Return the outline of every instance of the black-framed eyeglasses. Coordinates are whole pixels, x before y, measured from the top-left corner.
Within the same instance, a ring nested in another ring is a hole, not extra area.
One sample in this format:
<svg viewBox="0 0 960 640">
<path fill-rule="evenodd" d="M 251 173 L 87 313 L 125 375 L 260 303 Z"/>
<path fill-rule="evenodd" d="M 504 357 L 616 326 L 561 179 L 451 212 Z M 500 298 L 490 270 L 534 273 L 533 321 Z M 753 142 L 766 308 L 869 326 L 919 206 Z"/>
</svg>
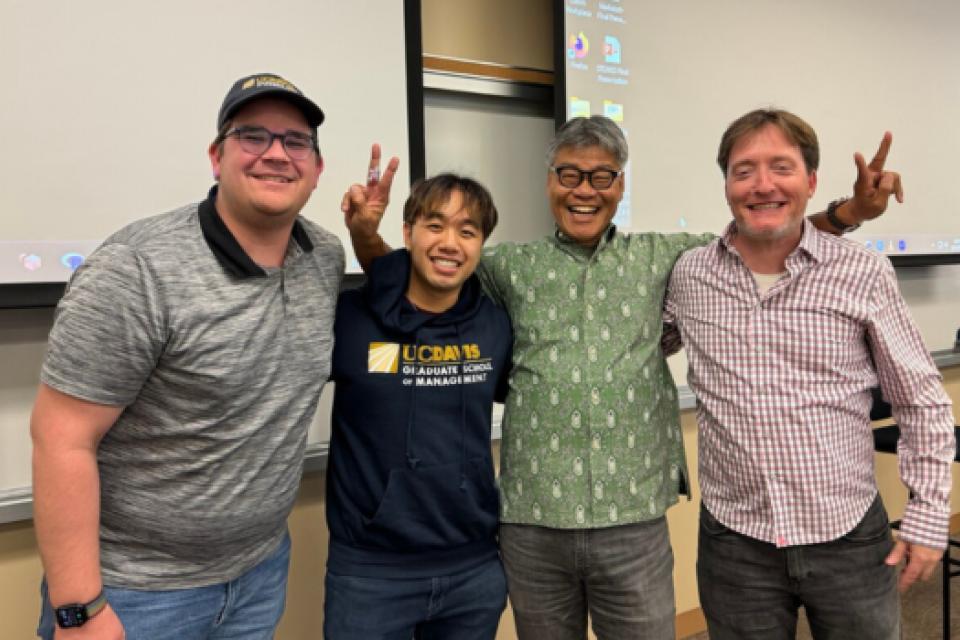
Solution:
<svg viewBox="0 0 960 640">
<path fill-rule="evenodd" d="M 313 150 L 319 152 L 316 141 L 313 136 L 299 132 L 291 131 L 280 133 L 274 133 L 262 127 L 241 126 L 233 129 L 224 134 L 224 138 L 229 137 L 235 137 L 243 150 L 249 153 L 259 156 L 266 152 L 272 145 L 275 139 L 279 139 L 284 149 L 290 158 L 294 160 L 302 160 L 307 158 Z"/>
<path fill-rule="evenodd" d="M 622 170 L 616 171 L 609 169 L 597 169 L 590 171 L 585 171 L 570 165 L 552 166 L 551 169 L 556 175 L 561 186 L 572 189 L 579 187 L 585 177 L 591 186 L 597 190 L 605 190 L 611 187 L 616 179 L 624 172 Z"/>
</svg>

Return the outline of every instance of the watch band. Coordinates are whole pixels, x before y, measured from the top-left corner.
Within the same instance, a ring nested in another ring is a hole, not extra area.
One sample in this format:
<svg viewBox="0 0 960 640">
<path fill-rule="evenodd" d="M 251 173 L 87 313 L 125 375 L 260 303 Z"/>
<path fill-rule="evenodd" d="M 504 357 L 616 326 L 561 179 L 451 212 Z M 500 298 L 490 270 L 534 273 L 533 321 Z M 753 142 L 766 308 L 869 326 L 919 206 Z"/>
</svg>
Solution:
<svg viewBox="0 0 960 640">
<path fill-rule="evenodd" d="M 55 608 L 55 618 L 58 626 L 62 628 L 73 628 L 81 626 L 99 613 L 105 608 L 107 601 L 105 593 L 103 590 L 92 600 L 84 604 L 69 604 Z"/>
<path fill-rule="evenodd" d="M 838 208 L 849 200 L 849 198 L 839 198 L 829 203 L 826 210 L 826 217 L 829 223 L 835 228 L 842 233 L 854 231 L 860 227 L 860 223 L 852 224 L 847 224 L 840 220 L 836 213 Z"/>
</svg>

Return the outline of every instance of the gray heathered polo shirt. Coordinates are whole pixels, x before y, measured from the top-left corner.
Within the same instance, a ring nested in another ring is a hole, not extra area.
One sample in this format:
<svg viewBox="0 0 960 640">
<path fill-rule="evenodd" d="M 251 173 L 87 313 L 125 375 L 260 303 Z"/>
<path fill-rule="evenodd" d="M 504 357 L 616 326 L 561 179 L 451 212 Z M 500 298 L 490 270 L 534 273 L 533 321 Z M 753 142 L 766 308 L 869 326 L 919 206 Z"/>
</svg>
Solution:
<svg viewBox="0 0 960 640">
<path fill-rule="evenodd" d="M 112 586 L 153 589 L 187 588 L 231 580 L 269 555 L 281 542 L 300 479 L 305 442 L 321 388 L 329 376 L 335 301 L 344 266 L 343 250 L 336 236 L 301 218 L 281 268 L 242 277 L 205 241 L 195 204 L 130 225 L 107 240 L 75 274 L 59 307 L 41 377 L 44 383 L 64 393 L 93 402 L 127 407 L 99 445 L 98 458 L 101 480 L 101 560 L 104 583 Z M 208 215 L 203 231 L 209 231 L 211 214 L 236 253 L 239 247 L 213 212 Z"/>
</svg>

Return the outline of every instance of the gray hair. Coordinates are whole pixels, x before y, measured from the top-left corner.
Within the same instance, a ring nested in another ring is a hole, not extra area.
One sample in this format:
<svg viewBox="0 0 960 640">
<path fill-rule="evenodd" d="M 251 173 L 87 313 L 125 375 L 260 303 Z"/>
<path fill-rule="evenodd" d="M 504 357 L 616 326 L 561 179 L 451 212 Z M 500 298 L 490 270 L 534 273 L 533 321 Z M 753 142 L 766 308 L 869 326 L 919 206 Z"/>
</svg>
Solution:
<svg viewBox="0 0 960 640">
<path fill-rule="evenodd" d="M 623 168 L 627 161 L 628 155 L 628 146 L 622 131 L 617 124 L 605 116 L 595 115 L 588 117 L 579 117 L 570 119 L 559 128 L 547 149 L 546 158 L 548 166 L 552 166 L 560 149 L 565 148 L 582 149 L 588 147 L 598 146 L 613 156 L 619 167 Z"/>
</svg>

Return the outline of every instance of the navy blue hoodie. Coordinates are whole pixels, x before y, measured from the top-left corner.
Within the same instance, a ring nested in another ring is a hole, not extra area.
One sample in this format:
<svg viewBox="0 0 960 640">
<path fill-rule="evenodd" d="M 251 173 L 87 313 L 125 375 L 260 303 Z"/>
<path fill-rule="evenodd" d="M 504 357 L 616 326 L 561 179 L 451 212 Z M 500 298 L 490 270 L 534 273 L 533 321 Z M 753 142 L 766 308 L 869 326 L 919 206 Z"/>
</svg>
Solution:
<svg viewBox="0 0 960 640">
<path fill-rule="evenodd" d="M 505 397 L 511 356 L 512 334 L 508 316 L 482 293 L 478 279 L 472 275 L 464 284 L 455 306 L 439 315 L 418 311 L 405 297 L 411 264 L 407 250 L 398 250 L 374 261 L 365 287 L 341 293 L 337 307 L 332 377 L 335 387 L 328 472 L 326 515 L 331 538 L 327 570 L 340 575 L 413 578 L 464 571 L 497 555 L 498 496 L 490 447 L 492 403 Z"/>
</svg>

